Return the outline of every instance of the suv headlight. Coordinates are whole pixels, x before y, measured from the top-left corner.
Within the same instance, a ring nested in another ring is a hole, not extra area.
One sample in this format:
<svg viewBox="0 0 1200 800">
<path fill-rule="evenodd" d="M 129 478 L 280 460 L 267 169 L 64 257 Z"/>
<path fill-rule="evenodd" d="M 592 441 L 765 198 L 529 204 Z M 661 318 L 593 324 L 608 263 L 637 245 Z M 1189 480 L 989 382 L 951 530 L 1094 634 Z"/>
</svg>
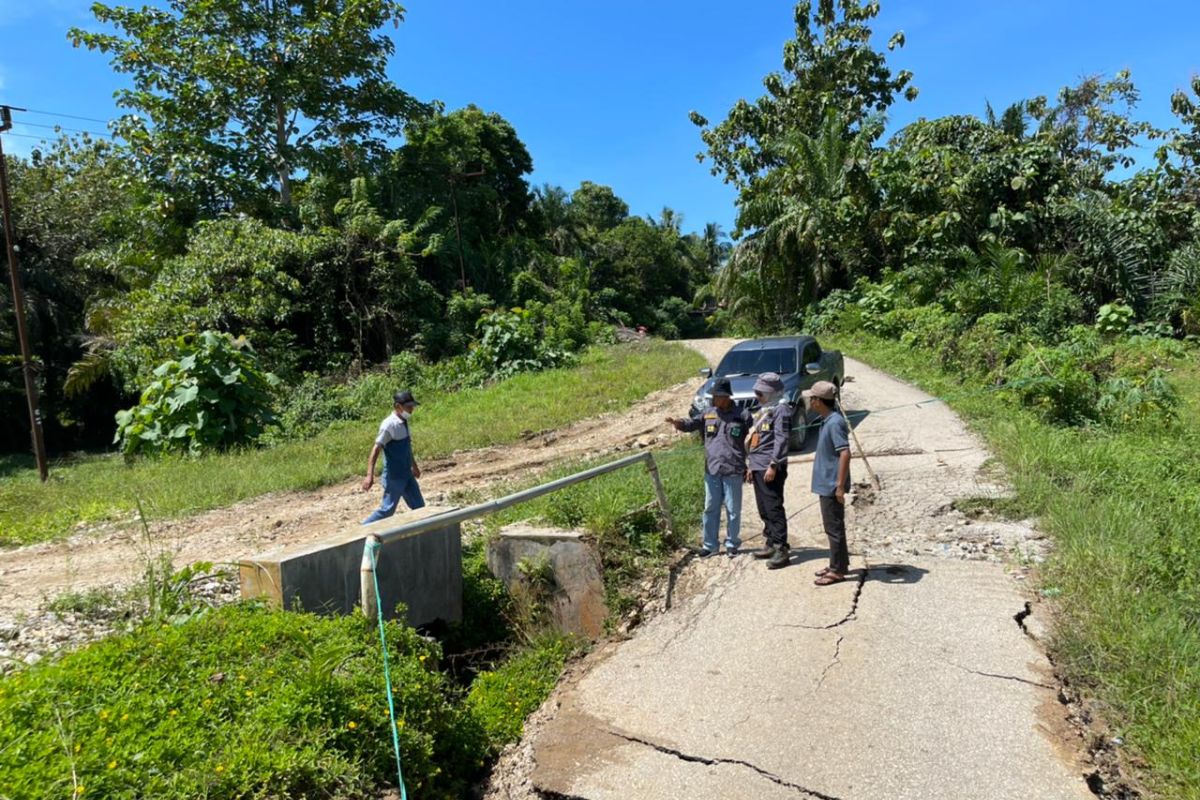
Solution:
<svg viewBox="0 0 1200 800">
<path fill-rule="evenodd" d="M 703 395 L 697 394 L 693 399 L 693 408 L 698 411 L 702 411 L 707 406 L 708 402 L 707 398 Z"/>
</svg>

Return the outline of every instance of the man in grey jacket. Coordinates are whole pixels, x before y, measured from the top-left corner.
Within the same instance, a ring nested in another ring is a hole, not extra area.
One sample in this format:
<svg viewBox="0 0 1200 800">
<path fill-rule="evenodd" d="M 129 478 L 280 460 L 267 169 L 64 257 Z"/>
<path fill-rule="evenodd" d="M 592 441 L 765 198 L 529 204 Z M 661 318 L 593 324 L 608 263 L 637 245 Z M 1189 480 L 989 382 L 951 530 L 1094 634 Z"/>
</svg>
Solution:
<svg viewBox="0 0 1200 800">
<path fill-rule="evenodd" d="M 764 524 L 765 545 L 754 553 L 755 558 L 768 559 L 768 568 L 775 569 L 788 565 L 790 555 L 786 513 L 784 507 L 784 487 L 787 477 L 787 462 L 792 412 L 791 406 L 783 399 L 784 383 L 777 373 L 762 373 L 753 387 L 760 409 L 754 416 L 750 440 L 746 481 L 753 482 L 758 510 Z"/>
<path fill-rule="evenodd" d="M 696 418 L 686 420 L 671 418 L 665 420 L 679 431 L 688 432 L 703 429 L 706 459 L 705 479 L 705 503 L 702 517 L 703 541 L 699 556 L 704 559 L 719 551 L 718 537 L 721 505 L 725 506 L 727 518 L 726 552 L 731 557 L 736 555 L 740 546 L 740 521 L 742 501 L 742 486 L 746 463 L 745 439 L 749 432 L 752 419 L 749 411 L 737 409 L 733 402 L 730 381 L 726 378 L 718 378 L 712 388 L 712 404 Z"/>
</svg>

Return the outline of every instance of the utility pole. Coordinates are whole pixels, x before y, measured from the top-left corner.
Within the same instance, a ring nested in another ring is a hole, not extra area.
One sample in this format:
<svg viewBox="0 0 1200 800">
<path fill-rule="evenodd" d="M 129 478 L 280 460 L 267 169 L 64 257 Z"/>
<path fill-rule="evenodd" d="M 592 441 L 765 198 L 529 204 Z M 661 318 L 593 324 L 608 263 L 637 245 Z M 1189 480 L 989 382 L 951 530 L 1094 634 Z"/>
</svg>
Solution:
<svg viewBox="0 0 1200 800">
<path fill-rule="evenodd" d="M 450 179 L 456 236 L 458 254 L 460 263 L 460 274 L 461 288 L 465 293 L 467 286 L 465 271 L 465 262 L 463 254 L 461 233 L 457 200 L 457 182 L 459 178 L 482 177 L 485 173 L 483 169 L 471 173 L 451 174 Z"/>
<path fill-rule="evenodd" d="M 21 351 L 24 381 L 29 413 L 33 448 L 41 481 L 45 482 L 48 478 L 48 471 L 41 416 L 38 406 L 37 389 L 33 374 L 32 361 L 26 330 L 23 290 L 17 265 L 15 236 L 10 205 L 6 163 L 0 138 L 0 211 L 3 215 L 3 228 L 10 271 L 13 304 L 16 316 L 18 337 Z M 0 105 L 0 134 L 12 128 L 12 110 L 23 111 L 6 105 Z"/>
</svg>

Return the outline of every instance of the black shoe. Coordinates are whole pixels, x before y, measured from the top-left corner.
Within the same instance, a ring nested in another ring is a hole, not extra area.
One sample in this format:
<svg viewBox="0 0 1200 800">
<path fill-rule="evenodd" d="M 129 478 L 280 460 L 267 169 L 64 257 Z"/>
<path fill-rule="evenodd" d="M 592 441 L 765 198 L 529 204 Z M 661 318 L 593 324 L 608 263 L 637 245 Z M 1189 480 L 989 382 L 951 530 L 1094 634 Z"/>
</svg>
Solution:
<svg viewBox="0 0 1200 800">
<path fill-rule="evenodd" d="M 739 552 L 738 548 L 732 547 L 726 548 L 726 554 L 729 558 L 733 558 L 737 556 Z"/>
<path fill-rule="evenodd" d="M 753 554 L 754 558 L 759 559 L 768 559 L 774 556 L 776 551 L 776 546 L 769 544 L 767 544 L 762 547 L 754 551 Z"/>
<path fill-rule="evenodd" d="M 716 551 L 701 548 L 697 553 L 697 556 L 702 559 L 708 558 L 716 554 Z"/>
<path fill-rule="evenodd" d="M 767 565 L 768 569 L 777 569 L 789 565 L 790 548 L 787 545 L 783 545 L 778 548 L 773 556 L 769 560 Z"/>
</svg>

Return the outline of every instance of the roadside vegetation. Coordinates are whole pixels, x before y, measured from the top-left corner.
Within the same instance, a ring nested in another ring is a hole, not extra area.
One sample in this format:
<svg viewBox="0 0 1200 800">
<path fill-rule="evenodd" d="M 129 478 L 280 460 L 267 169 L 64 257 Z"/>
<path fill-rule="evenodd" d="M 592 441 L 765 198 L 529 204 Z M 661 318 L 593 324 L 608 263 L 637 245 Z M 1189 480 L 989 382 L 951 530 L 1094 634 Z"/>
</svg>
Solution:
<svg viewBox="0 0 1200 800">
<path fill-rule="evenodd" d="M 1039 571 L 1039 589 L 1056 610 L 1053 655 L 1058 672 L 1105 717 L 1113 736 L 1123 739 L 1122 753 L 1136 780 L 1158 797 L 1199 798 L 1200 772 L 1195 755 L 1200 749 L 1200 564 L 1200 367 L 1193 347 L 1165 367 L 1181 400 L 1173 414 L 1152 416 L 1135 425 L 1066 425 L 1050 421 L 1037 404 L 1024 404 L 1020 388 L 997 389 L 995 385 L 931 361 L 928 350 L 861 332 L 830 336 L 829 341 L 855 357 L 914 382 L 946 400 L 982 434 L 1003 465 L 1015 497 L 992 507 L 993 512 L 1018 519 L 1034 518 L 1056 544 L 1053 556 Z"/>
<path fill-rule="evenodd" d="M 49 484 L 39 484 L 35 471 L 11 472 L 0 479 L 0 544 L 23 544 L 65 535 L 81 523 L 134 520 L 139 499 L 150 518 L 172 517 L 219 507 L 269 492 L 310 489 L 365 472 L 366 455 L 380 419 L 391 410 L 391 395 L 399 385 L 413 386 L 422 404 L 414 418 L 417 459 L 445 457 L 454 451 L 512 442 L 529 432 L 558 428 L 587 417 L 621 409 L 662 386 L 692 377 L 703 361 L 695 352 L 671 343 L 649 342 L 593 348 L 580 356 L 576 367 L 525 373 L 482 387 L 451 391 L 441 382 L 454 379 L 445 369 L 405 363 L 401 369 L 374 373 L 336 391 L 330 400 L 297 397 L 296 418 L 316 419 L 327 427 L 309 438 L 280 436 L 274 445 L 199 456 L 167 456 L 124 464 L 119 456 L 93 456 L 58 465 Z M 344 418 L 329 421 L 319 404 L 327 402 Z"/>
</svg>

